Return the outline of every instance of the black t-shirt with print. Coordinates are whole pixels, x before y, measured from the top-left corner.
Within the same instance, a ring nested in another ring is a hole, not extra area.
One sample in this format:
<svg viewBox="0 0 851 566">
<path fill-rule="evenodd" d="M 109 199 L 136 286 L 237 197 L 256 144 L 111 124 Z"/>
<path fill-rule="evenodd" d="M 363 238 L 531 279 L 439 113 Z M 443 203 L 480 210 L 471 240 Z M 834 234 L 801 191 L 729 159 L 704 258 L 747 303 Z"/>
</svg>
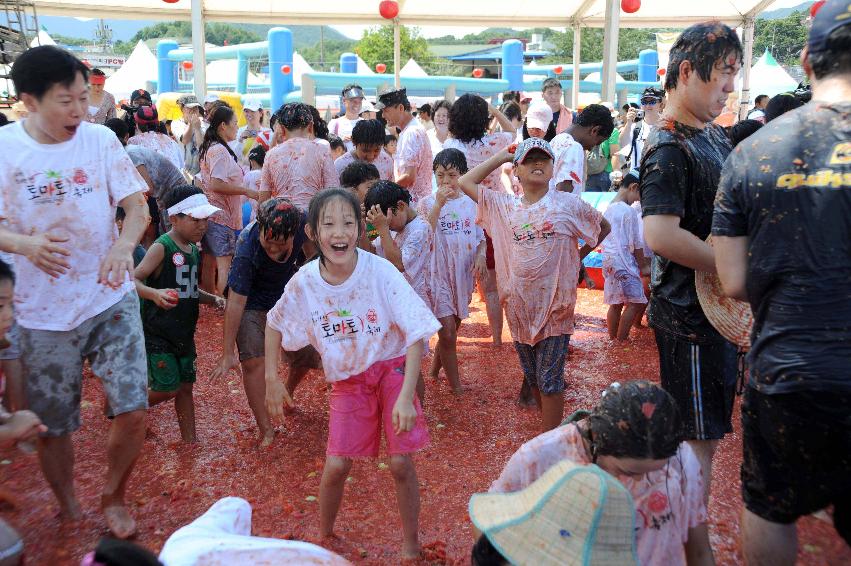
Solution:
<svg viewBox="0 0 851 566">
<path fill-rule="evenodd" d="M 815 102 L 781 116 L 738 145 L 725 164 L 715 208 L 712 231 L 715 236 L 748 237 L 747 296 L 756 317 L 749 356 L 752 386 L 768 395 L 807 390 L 851 393 L 851 190 L 851 103 L 828 105 Z"/>
<path fill-rule="evenodd" d="M 665 119 L 651 132 L 645 144 L 640 171 L 640 191 L 643 216 L 660 215 L 680 216 L 680 227 L 704 241 L 710 234 L 714 201 L 722 166 L 731 149 L 729 140 L 721 126 L 710 124 L 703 129 L 695 128 Z M 653 259 L 651 274 L 651 297 L 648 309 L 648 321 L 653 328 L 667 332 L 696 343 L 710 343 L 724 340 L 706 318 L 697 299 L 694 270 L 676 263 L 656 254 Z"/>
</svg>

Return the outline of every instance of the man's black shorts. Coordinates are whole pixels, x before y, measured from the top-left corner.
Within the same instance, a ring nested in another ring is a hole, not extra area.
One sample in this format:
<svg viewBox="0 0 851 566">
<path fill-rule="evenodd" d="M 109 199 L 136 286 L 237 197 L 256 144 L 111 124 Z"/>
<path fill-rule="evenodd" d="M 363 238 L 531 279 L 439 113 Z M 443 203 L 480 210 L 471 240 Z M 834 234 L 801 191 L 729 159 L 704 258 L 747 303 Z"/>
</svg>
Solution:
<svg viewBox="0 0 851 566">
<path fill-rule="evenodd" d="M 663 331 L 654 330 L 659 353 L 661 385 L 676 401 L 683 424 L 683 431 L 685 440 L 710 440 L 721 439 L 724 435 L 733 431 L 731 420 L 735 395 L 737 366 L 736 361 L 736 348 L 726 341 L 708 344 L 697 344 Z"/>
<path fill-rule="evenodd" d="M 743 460 L 741 472 L 743 499 L 748 510 L 771 522 L 786 524 L 833 504 L 835 529 L 851 545 L 851 394 L 816 392 L 801 392 L 773 395 L 767 395 L 748 387 L 742 404 Z"/>
</svg>

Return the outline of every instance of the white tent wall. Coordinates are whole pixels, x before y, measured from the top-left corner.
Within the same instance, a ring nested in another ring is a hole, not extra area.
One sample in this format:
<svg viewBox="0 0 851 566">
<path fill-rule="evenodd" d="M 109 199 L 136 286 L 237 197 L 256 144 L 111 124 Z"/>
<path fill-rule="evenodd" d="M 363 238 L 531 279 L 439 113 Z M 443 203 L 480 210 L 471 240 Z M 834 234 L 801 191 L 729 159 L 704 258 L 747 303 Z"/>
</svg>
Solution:
<svg viewBox="0 0 851 566">
<path fill-rule="evenodd" d="M 118 100 L 129 98 L 131 91 L 141 88 L 145 88 L 146 81 L 155 80 L 157 76 L 157 59 L 144 42 L 139 41 L 123 66 L 106 79 L 105 90 L 111 93 Z"/>
<path fill-rule="evenodd" d="M 43 29 L 40 29 L 36 37 L 34 37 L 30 44 L 30 47 L 43 46 L 56 45 L 56 43 L 48 33 L 48 32 Z"/>
<path fill-rule="evenodd" d="M 411 57 L 405 64 L 400 71 L 400 76 L 405 77 L 427 77 L 428 75 L 416 61 Z"/>
</svg>

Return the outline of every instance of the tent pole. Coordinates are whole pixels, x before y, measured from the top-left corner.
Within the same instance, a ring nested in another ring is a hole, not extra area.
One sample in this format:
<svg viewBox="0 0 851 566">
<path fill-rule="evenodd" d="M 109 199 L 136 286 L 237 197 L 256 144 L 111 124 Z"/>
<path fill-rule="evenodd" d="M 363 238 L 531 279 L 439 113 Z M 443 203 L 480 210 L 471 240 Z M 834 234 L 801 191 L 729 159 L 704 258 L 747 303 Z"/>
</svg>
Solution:
<svg viewBox="0 0 851 566">
<path fill-rule="evenodd" d="M 615 100 L 616 77 L 616 68 L 618 51 L 620 4 L 619 0 L 606 0 L 603 61 L 602 74 L 602 100 L 612 102 Z"/>
<path fill-rule="evenodd" d="M 192 36 L 193 58 L 193 67 L 194 87 L 195 93 L 199 100 L 203 101 L 206 95 L 206 86 L 205 25 L 203 11 L 203 0 L 192 0 L 191 5 L 191 20 Z"/>
<path fill-rule="evenodd" d="M 572 92 L 572 99 L 571 106 L 572 110 L 576 111 L 579 105 L 580 73 L 581 43 L 581 27 L 578 20 L 573 20 L 573 51 L 572 55 L 573 61 Z"/>
<path fill-rule="evenodd" d="M 401 56 L 400 35 L 400 24 L 398 18 L 394 18 L 394 23 L 394 80 L 395 88 L 401 88 L 400 73 Z"/>
<path fill-rule="evenodd" d="M 750 104 L 750 79 L 753 55 L 755 20 L 754 18 L 749 18 L 744 21 L 744 30 L 742 74 L 743 72 L 739 114 L 739 120 L 745 120 Z"/>
</svg>

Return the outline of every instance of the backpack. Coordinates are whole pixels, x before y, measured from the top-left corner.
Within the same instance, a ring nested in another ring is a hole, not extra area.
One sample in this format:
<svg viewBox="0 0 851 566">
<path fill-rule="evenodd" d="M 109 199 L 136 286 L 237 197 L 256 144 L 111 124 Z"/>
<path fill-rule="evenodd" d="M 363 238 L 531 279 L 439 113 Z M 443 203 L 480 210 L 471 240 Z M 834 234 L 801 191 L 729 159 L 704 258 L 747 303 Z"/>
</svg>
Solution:
<svg viewBox="0 0 851 566">
<path fill-rule="evenodd" d="M 596 145 L 589 153 L 587 159 L 587 173 L 589 176 L 598 174 L 604 172 L 610 160 L 605 155 L 602 150 L 601 145 Z"/>
</svg>

